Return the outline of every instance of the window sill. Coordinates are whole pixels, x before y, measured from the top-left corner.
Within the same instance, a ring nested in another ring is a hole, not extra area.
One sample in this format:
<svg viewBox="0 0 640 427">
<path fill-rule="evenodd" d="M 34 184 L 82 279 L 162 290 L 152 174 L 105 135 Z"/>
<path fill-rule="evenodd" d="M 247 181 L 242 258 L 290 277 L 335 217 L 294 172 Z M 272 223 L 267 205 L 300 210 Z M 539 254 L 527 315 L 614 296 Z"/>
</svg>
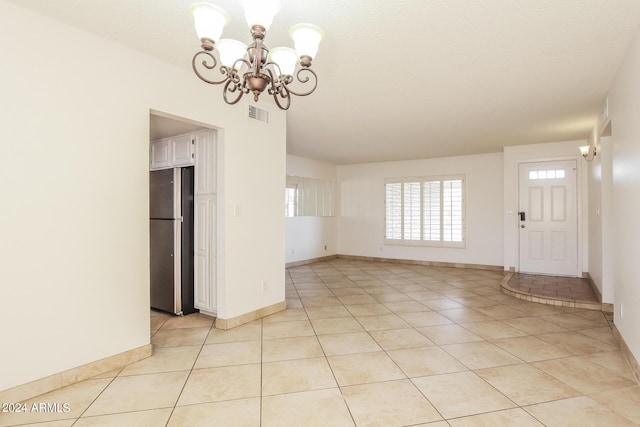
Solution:
<svg viewBox="0 0 640 427">
<path fill-rule="evenodd" d="M 459 242 L 449 242 L 433 241 L 411 240 L 395 240 L 385 239 L 384 242 L 385 245 L 396 246 L 419 247 L 449 248 L 460 249 L 465 249 L 466 247 L 465 241 Z"/>
</svg>

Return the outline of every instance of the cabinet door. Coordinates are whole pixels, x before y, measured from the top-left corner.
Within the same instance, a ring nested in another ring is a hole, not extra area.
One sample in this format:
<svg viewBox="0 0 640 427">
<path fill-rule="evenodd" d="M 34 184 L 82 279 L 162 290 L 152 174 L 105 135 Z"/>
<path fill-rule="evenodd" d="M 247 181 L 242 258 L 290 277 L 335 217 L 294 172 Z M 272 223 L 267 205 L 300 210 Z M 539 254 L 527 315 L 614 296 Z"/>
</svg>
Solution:
<svg viewBox="0 0 640 427">
<path fill-rule="evenodd" d="M 195 193 L 200 195 L 216 193 L 216 155 L 215 134 L 210 131 L 205 131 L 194 134 L 195 144 L 195 168 L 196 174 Z"/>
<path fill-rule="evenodd" d="M 152 142 L 150 148 L 150 168 L 151 170 L 167 168 L 171 166 L 170 149 L 170 143 L 169 139 L 164 139 Z"/>
<path fill-rule="evenodd" d="M 172 166 L 176 167 L 181 166 L 189 166 L 194 164 L 194 152 L 193 147 L 194 141 L 191 135 L 182 136 L 171 138 L 172 160 Z"/>
<path fill-rule="evenodd" d="M 217 309 L 216 288 L 215 225 L 215 215 L 216 205 L 214 196 L 196 196 L 195 205 L 195 220 L 194 268 L 195 272 L 194 289 L 195 308 L 216 314 Z"/>
</svg>

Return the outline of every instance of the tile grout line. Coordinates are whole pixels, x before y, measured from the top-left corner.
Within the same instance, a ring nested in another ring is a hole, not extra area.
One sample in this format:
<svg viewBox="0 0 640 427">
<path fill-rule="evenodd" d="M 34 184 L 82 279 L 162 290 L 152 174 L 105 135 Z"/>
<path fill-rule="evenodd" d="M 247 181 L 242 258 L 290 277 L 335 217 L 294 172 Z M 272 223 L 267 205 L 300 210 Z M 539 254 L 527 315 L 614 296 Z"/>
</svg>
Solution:
<svg viewBox="0 0 640 427">
<path fill-rule="evenodd" d="M 209 335 L 211 331 L 215 326 L 217 318 L 213 320 L 213 321 L 209 329 L 209 331 L 205 337 L 195 358 L 183 385 L 178 395 L 165 424 L 165 427 L 167 427 L 174 413 L 179 401 L 194 370 L 197 363 L 198 359 L 201 355 Z"/>
</svg>

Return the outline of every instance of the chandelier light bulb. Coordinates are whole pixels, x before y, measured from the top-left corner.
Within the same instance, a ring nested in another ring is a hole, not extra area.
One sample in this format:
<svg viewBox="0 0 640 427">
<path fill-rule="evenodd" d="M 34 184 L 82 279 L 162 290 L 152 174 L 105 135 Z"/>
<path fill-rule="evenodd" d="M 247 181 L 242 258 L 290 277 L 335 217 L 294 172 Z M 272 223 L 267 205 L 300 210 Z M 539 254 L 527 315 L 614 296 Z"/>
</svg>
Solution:
<svg viewBox="0 0 640 427">
<path fill-rule="evenodd" d="M 263 27 L 267 31 L 271 25 L 275 16 L 279 11 L 281 6 L 279 0 L 240 0 L 240 3 L 244 10 L 247 23 L 250 29 L 256 25 Z"/>
<path fill-rule="evenodd" d="M 244 58 L 247 50 L 247 45 L 237 40 L 231 39 L 221 39 L 216 45 L 222 65 L 239 70 L 243 63 L 243 62 L 237 60 Z"/>
<path fill-rule="evenodd" d="M 311 24 L 304 23 L 292 26 L 289 31 L 290 36 L 294 42 L 296 51 L 299 57 L 309 56 L 312 60 L 316 56 L 320 43 L 324 38 L 324 32 L 318 27 Z"/>
<path fill-rule="evenodd" d="M 298 61 L 298 57 L 295 50 L 291 48 L 285 47 L 277 47 L 270 50 L 270 60 L 278 65 L 276 68 L 276 72 L 280 71 L 280 74 L 285 75 L 293 75 L 296 65 Z"/>
<path fill-rule="evenodd" d="M 193 16 L 197 35 L 201 39 L 208 39 L 217 42 L 222 34 L 223 29 L 229 22 L 229 15 L 221 8 L 216 5 L 206 2 L 199 2 L 191 5 L 190 10 Z"/>
</svg>

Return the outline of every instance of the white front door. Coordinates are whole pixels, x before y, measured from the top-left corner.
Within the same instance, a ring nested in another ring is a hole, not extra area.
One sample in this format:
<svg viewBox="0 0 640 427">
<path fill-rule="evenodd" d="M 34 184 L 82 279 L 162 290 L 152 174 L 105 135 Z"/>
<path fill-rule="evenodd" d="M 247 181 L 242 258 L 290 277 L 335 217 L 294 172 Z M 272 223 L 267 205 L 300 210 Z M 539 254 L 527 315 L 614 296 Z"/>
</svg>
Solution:
<svg viewBox="0 0 640 427">
<path fill-rule="evenodd" d="M 519 229 L 520 245 L 519 268 L 520 272 L 568 276 L 578 276 L 577 209 L 576 160 L 519 164 Z"/>
</svg>

